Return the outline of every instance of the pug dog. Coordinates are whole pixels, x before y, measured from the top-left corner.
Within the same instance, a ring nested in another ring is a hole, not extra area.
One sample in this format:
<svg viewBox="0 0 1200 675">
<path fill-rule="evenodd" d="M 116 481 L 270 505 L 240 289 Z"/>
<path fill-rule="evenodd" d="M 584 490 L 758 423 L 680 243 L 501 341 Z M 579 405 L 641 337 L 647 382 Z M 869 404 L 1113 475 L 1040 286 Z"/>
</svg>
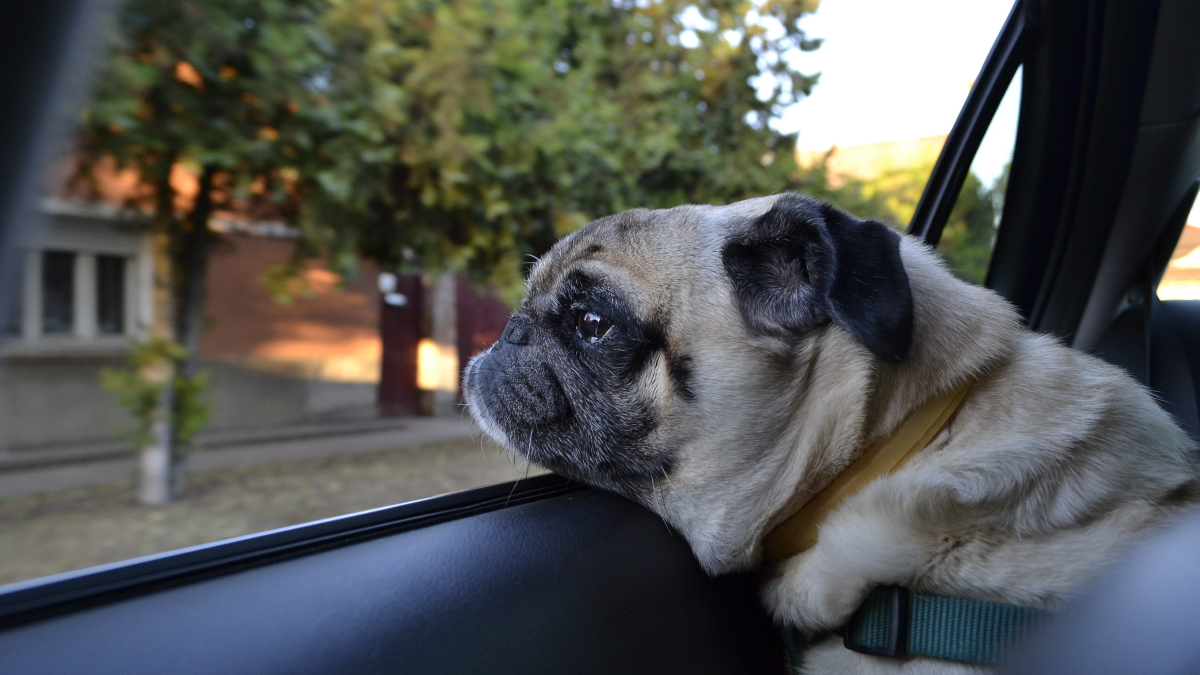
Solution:
<svg viewBox="0 0 1200 675">
<path fill-rule="evenodd" d="M 874 587 L 893 584 L 918 592 L 1054 610 L 1097 570 L 1150 531 L 1200 501 L 1191 441 L 1140 385 L 1116 367 L 1023 328 L 1014 309 L 994 292 L 956 279 L 925 243 L 799 194 L 782 194 L 725 205 L 630 211 L 598 220 L 559 241 L 531 270 L 527 295 L 496 344 L 468 363 L 463 386 L 472 415 L 491 438 L 528 462 L 635 500 L 662 517 L 687 540 L 703 568 L 712 575 L 760 567 L 766 535 L 826 488 L 871 445 L 890 436 L 929 399 L 974 380 L 952 417 L 910 461 L 844 500 L 820 523 L 815 546 L 768 566 L 761 599 L 777 621 L 811 637 L 843 627 Z M 936 658 L 885 659 L 847 650 L 836 637 L 809 644 L 803 673 L 990 673 L 986 667 Z"/>
</svg>

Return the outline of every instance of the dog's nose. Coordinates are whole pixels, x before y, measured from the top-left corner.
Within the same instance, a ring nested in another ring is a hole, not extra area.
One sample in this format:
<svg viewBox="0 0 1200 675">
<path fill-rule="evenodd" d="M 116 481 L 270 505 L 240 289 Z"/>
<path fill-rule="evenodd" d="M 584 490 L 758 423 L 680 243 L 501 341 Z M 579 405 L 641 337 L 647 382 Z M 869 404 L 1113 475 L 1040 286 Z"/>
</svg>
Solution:
<svg viewBox="0 0 1200 675">
<path fill-rule="evenodd" d="M 529 318 L 521 315 L 512 315 L 501 336 L 501 340 L 516 345 L 523 345 L 527 344 L 531 327 L 531 322 Z"/>
</svg>

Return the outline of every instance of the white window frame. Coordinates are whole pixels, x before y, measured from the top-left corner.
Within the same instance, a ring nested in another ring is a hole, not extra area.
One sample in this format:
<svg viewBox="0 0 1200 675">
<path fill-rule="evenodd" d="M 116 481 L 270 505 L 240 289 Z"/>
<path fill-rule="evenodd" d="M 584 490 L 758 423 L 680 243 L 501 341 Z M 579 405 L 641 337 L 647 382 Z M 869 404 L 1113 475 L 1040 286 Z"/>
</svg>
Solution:
<svg viewBox="0 0 1200 675">
<path fill-rule="evenodd" d="M 152 321 L 153 297 L 153 243 L 142 219 L 131 219 L 119 211 L 104 205 L 74 203 L 61 200 L 48 200 L 43 203 L 42 214 L 48 221 L 42 241 L 26 250 L 21 292 L 22 309 L 19 336 L 5 343 L 2 354 L 7 357 L 91 355 L 123 353 L 128 350 L 130 338 L 143 338 Z M 74 253 L 74 297 L 73 330 L 70 334 L 48 335 L 42 333 L 42 256 L 47 250 Z M 124 330 L 122 334 L 101 334 L 98 329 L 97 258 L 100 254 L 124 258 Z"/>
</svg>

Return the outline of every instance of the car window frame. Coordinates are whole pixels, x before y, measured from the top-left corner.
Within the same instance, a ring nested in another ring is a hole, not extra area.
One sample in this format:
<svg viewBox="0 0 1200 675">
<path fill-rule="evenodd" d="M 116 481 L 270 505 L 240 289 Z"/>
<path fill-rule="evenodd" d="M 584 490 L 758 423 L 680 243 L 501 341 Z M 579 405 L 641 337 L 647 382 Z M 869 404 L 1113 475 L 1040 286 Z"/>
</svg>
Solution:
<svg viewBox="0 0 1200 675">
<path fill-rule="evenodd" d="M 906 232 L 920 238 L 930 246 L 936 248 L 970 170 L 972 162 L 1015 75 L 1027 56 L 1034 26 L 1023 0 L 1016 0 L 982 67 L 942 148 Z"/>
</svg>

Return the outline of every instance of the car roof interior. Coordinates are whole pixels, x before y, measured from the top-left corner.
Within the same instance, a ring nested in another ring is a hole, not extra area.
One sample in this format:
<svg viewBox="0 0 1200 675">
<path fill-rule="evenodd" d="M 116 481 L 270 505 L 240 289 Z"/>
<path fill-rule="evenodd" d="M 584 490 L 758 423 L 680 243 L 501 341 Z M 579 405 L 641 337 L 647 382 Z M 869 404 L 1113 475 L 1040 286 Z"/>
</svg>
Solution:
<svg viewBox="0 0 1200 675">
<path fill-rule="evenodd" d="M 8 673 L 204 673 L 519 672 L 727 673 L 782 672 L 782 642 L 756 599 L 757 574 L 708 578 L 683 542 L 656 517 L 628 501 L 548 475 L 14 585 L 0 591 L 0 671 Z M 1023 79 L 1020 120 L 1004 211 L 987 283 L 1016 305 L 1030 326 L 1121 365 L 1159 392 L 1167 409 L 1200 439 L 1200 301 L 1159 302 L 1153 294 L 1197 192 L 1200 158 L 1200 4 L 1192 0 L 1021 0 L 950 135 L 910 230 L 934 244 L 988 122 L 1018 65 Z M 7 8 L 9 20 L 0 23 L 1 82 L 7 102 L 0 110 L 0 286 L 10 287 L 20 246 L 29 234 L 40 163 L 65 127 L 53 113 L 80 93 L 79 71 L 110 2 L 46 0 Z"/>
</svg>

